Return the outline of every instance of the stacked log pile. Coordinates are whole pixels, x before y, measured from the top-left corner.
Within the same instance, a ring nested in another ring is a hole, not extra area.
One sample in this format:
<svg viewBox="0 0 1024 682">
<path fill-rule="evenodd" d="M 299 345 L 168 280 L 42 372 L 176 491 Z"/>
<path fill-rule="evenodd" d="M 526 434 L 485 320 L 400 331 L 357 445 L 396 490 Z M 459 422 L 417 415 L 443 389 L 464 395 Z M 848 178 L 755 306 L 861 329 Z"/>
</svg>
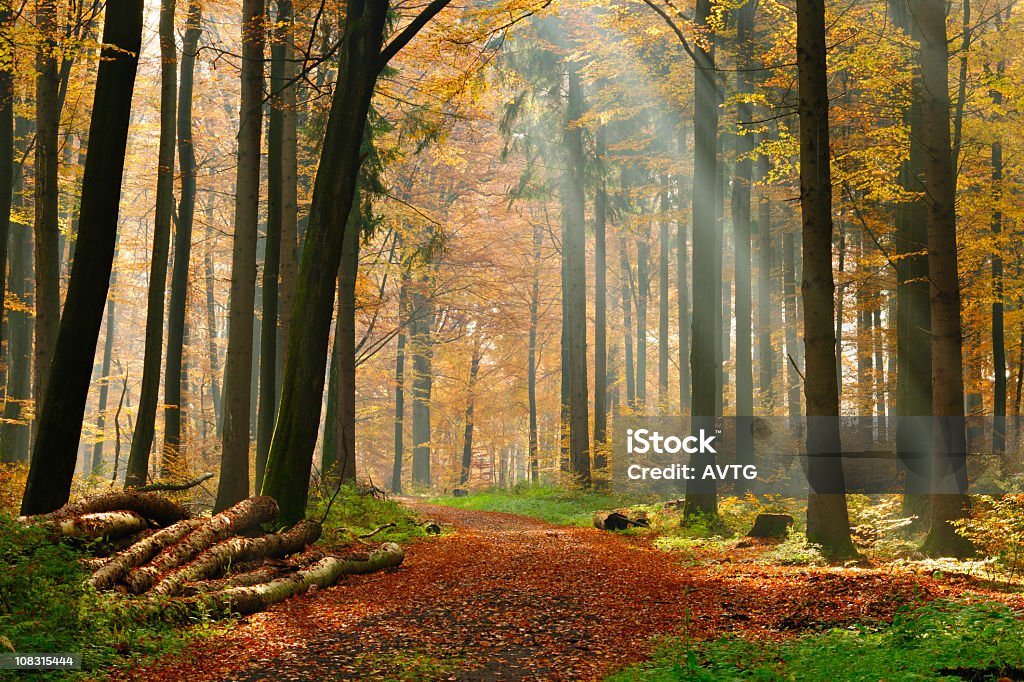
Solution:
<svg viewBox="0 0 1024 682">
<path fill-rule="evenodd" d="M 92 573 L 87 583 L 96 589 L 146 598 L 150 615 L 162 614 L 169 600 L 184 607 L 172 610 L 179 615 L 197 612 L 250 614 L 315 587 L 328 587 L 344 575 L 359 574 L 398 566 L 405 559 L 402 548 L 388 541 L 370 552 L 351 556 L 326 556 L 313 546 L 323 531 L 318 521 L 306 519 L 286 531 L 269 533 L 261 528 L 277 520 L 278 504 L 270 497 L 254 496 L 210 518 L 194 518 L 175 501 L 151 491 L 112 492 L 86 499 L 42 516 L 22 517 L 23 522 L 43 525 L 52 538 L 84 543 L 100 555 L 86 563 Z"/>
</svg>

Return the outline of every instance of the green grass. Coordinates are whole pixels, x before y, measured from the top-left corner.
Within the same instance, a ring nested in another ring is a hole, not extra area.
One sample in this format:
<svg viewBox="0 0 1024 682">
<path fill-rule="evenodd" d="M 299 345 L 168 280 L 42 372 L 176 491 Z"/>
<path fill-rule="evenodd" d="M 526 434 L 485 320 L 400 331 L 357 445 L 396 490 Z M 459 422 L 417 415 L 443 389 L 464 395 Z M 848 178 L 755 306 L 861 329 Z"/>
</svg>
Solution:
<svg viewBox="0 0 1024 682">
<path fill-rule="evenodd" d="M 407 544 L 426 536 L 415 516 L 407 509 L 393 500 L 383 500 L 362 492 L 352 485 L 346 485 L 341 487 L 333 501 L 329 498 L 313 498 L 307 509 L 307 517 L 324 521 L 324 529 L 320 543 L 328 548 L 350 542 L 353 537 L 369 533 L 387 524 L 396 524 L 374 535 L 368 542 L 377 543 L 388 541 Z"/>
<path fill-rule="evenodd" d="M 663 682 L 679 680 L 702 682 L 733 680 L 831 682 L 876 682 L 880 679 L 896 680 L 993 679 L 1024 666 L 1024 623 L 1004 605 L 992 602 L 969 604 L 945 601 L 937 601 L 898 613 L 892 624 L 865 625 L 809 634 L 781 642 L 752 641 L 735 636 L 696 644 L 684 638 L 662 639 L 650 661 L 630 667 L 610 676 L 606 682 Z M 952 671 L 967 672 L 960 678 Z"/>
<path fill-rule="evenodd" d="M 637 499 L 624 496 L 592 491 L 569 490 L 552 486 L 534 487 L 519 485 L 508 491 L 492 490 L 472 494 L 463 498 L 445 497 L 430 498 L 429 503 L 446 505 L 466 509 L 501 512 L 536 518 L 560 525 L 592 526 L 592 512 L 619 508 L 637 503 Z"/>
</svg>

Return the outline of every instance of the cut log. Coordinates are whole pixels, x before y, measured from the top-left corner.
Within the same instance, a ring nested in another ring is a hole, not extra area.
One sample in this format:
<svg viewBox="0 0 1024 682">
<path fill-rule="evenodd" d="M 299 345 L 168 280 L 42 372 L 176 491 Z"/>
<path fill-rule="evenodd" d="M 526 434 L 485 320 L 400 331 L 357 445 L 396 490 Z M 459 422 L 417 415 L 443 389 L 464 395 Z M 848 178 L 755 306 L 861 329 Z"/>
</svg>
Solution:
<svg viewBox="0 0 1024 682">
<path fill-rule="evenodd" d="M 304 519 L 286 532 L 252 538 L 244 537 L 234 537 L 224 541 L 198 555 L 193 561 L 166 574 L 152 589 L 153 594 L 172 596 L 180 593 L 185 583 L 218 577 L 224 573 L 230 565 L 267 558 L 280 558 L 300 551 L 317 540 L 321 534 L 321 524 L 314 520 Z"/>
<path fill-rule="evenodd" d="M 595 527 L 602 530 L 614 531 L 626 529 L 630 526 L 630 521 L 626 515 L 616 511 L 599 511 L 593 513 L 593 522 Z"/>
<path fill-rule="evenodd" d="M 138 567 L 150 560 L 165 548 L 179 541 L 186 535 L 202 525 L 204 521 L 197 519 L 189 519 L 173 524 L 138 542 L 119 554 L 111 558 L 94 573 L 88 583 L 97 590 L 109 589 L 131 569 Z"/>
<path fill-rule="evenodd" d="M 190 598 L 190 604 L 195 608 L 246 615 L 264 610 L 269 606 L 297 594 L 305 592 L 313 586 L 320 588 L 332 585 L 343 575 L 361 574 L 399 566 L 404 559 L 404 552 L 399 545 L 389 542 L 383 544 L 364 559 L 345 559 L 337 557 L 326 557 L 309 567 L 289 576 L 258 585 L 243 587 L 235 587 L 217 592 Z"/>
<path fill-rule="evenodd" d="M 453 496 L 457 498 L 466 497 L 469 495 L 469 491 L 467 489 L 457 488 L 452 490 Z"/>
<path fill-rule="evenodd" d="M 145 530 L 148 526 L 147 521 L 140 515 L 132 511 L 112 511 L 114 512 L 91 513 L 55 521 L 46 524 L 56 536 L 62 537 L 83 539 L 114 538 L 130 536 Z"/>
<path fill-rule="evenodd" d="M 183 491 L 199 485 L 208 480 L 214 477 L 214 473 L 205 473 L 192 480 L 180 483 L 160 482 L 154 483 L 137 488 L 136 490 L 140 492 L 150 492 L 163 491 L 167 492 L 176 491 Z"/>
<path fill-rule="evenodd" d="M 189 512 L 180 505 L 164 496 L 149 492 L 127 491 L 116 491 L 86 498 L 67 505 L 48 514 L 35 517 L 20 517 L 28 521 L 57 521 L 89 514 L 119 511 L 133 511 L 161 528 L 191 517 Z"/>
<path fill-rule="evenodd" d="M 788 514 L 770 513 L 760 513 L 756 518 L 752 529 L 748 532 L 747 537 L 756 538 L 767 538 L 784 539 L 787 537 L 789 529 L 793 524 L 794 520 L 792 516 Z"/>
<path fill-rule="evenodd" d="M 140 594 L 149 590 L 163 573 L 185 564 L 214 544 L 245 531 L 276 519 L 278 512 L 278 505 L 274 499 L 266 496 L 255 496 L 242 501 L 230 508 L 214 516 L 201 526 L 188 534 L 180 541 L 164 549 L 151 560 L 148 565 L 138 567 L 127 574 L 124 581 L 129 591 L 134 594 Z"/>
<path fill-rule="evenodd" d="M 185 584 L 180 595 L 187 596 L 193 596 L 199 594 L 224 590 L 233 587 L 251 586 L 271 581 L 308 566 L 324 558 L 323 552 L 318 547 L 310 547 L 305 551 L 284 561 L 271 561 L 250 570 L 236 573 L 220 579 L 192 582 Z"/>
<path fill-rule="evenodd" d="M 595 527 L 602 530 L 615 531 L 623 530 L 632 527 L 649 527 L 649 523 L 646 514 L 640 513 L 631 519 L 627 515 L 624 510 L 617 510 L 615 511 L 602 511 L 594 512 L 593 517 L 593 523 Z"/>
</svg>

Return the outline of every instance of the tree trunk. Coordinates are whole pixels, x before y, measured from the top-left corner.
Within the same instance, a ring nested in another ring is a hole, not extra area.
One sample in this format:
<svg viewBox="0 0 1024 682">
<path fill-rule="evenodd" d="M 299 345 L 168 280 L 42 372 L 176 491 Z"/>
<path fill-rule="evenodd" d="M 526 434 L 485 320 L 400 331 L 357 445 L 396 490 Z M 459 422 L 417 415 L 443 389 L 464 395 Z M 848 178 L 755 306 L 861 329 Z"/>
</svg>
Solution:
<svg viewBox="0 0 1024 682">
<path fill-rule="evenodd" d="M 626 239 L 620 236 L 619 243 L 621 282 L 621 302 L 623 317 L 625 356 L 626 404 L 631 411 L 636 408 L 636 390 L 635 386 L 633 336 L 632 307 L 633 293 L 631 268 Z"/>
<path fill-rule="evenodd" d="M 566 283 L 563 309 L 566 319 L 568 378 L 569 437 L 569 469 L 576 482 L 584 487 L 590 487 L 591 471 L 587 363 L 586 257 L 584 203 L 584 159 L 581 129 L 576 123 L 583 114 L 583 93 L 575 63 L 570 63 L 568 69 L 567 125 L 564 131 L 564 143 L 567 148 L 568 166 L 564 179 L 565 191 L 563 206 L 569 213 L 565 217 L 566 239 L 563 245 Z"/>
<path fill-rule="evenodd" d="M 106 439 L 105 434 L 105 413 L 107 409 L 109 390 L 115 319 L 115 301 L 113 297 L 108 295 L 106 310 L 106 325 L 103 358 L 101 368 L 101 381 L 98 400 L 98 406 L 96 427 L 98 436 L 93 448 L 91 467 L 92 476 L 101 476 L 103 467 L 103 450 Z M 116 272 L 112 272 L 110 285 L 113 289 L 116 279 Z"/>
<path fill-rule="evenodd" d="M 677 229 L 677 328 L 679 344 L 678 352 L 679 380 L 679 396 L 680 414 L 684 414 L 691 405 L 690 344 L 690 307 L 688 278 L 687 273 L 690 255 L 689 253 L 686 220 L 680 219 L 676 221 Z M 686 132 L 684 127 L 679 136 L 679 152 L 683 155 L 686 151 Z M 678 208 L 682 209 L 683 203 L 677 195 L 675 200 Z"/>
<path fill-rule="evenodd" d="M 44 401 L 48 376 L 53 359 L 60 320 L 60 282 L 58 156 L 58 137 L 60 113 L 56 54 L 58 50 L 56 36 L 58 32 L 55 0 L 36 0 L 35 13 L 36 26 L 42 36 L 36 55 L 36 123 L 34 153 L 35 209 L 34 248 L 35 302 L 35 329 L 33 394 L 36 418 L 33 427 L 33 435 L 37 434 Z"/>
<path fill-rule="evenodd" d="M 222 436 L 223 430 L 223 405 L 222 396 L 218 379 L 221 373 L 217 343 L 218 331 L 216 315 L 215 284 L 215 272 L 212 252 L 210 246 L 213 239 L 213 231 L 212 226 L 208 221 L 206 231 L 206 237 L 208 245 L 204 258 L 205 263 L 206 307 L 208 334 L 208 347 L 211 370 L 211 390 L 216 423 L 216 430 L 218 438 Z M 212 206 L 207 211 L 208 219 L 212 214 Z"/>
<path fill-rule="evenodd" d="M 897 375 L 896 380 L 897 454 L 908 472 L 902 512 L 906 517 L 916 515 L 927 525 L 930 481 L 931 431 L 927 417 L 931 412 L 933 387 L 931 371 L 932 359 L 931 313 L 929 298 L 926 210 L 924 196 L 924 151 L 922 145 L 922 84 L 920 71 L 915 70 L 911 83 L 910 107 L 904 114 L 904 122 L 909 130 L 909 156 L 900 169 L 900 185 L 905 191 L 913 193 L 913 198 L 897 205 L 895 218 L 896 226 L 897 283 L 896 348 Z M 908 0 L 894 0 L 890 8 L 894 20 L 915 42 L 920 40 L 919 24 L 912 18 Z"/>
<path fill-rule="evenodd" d="M 993 300 L 991 311 L 992 321 L 992 339 L 994 382 L 993 409 L 994 419 L 992 449 L 997 456 L 1004 455 L 1006 446 L 1007 378 L 1004 314 L 1004 270 L 1002 254 L 1003 245 L 1002 236 L 1003 216 L 1001 202 L 1003 195 L 1003 146 L 1001 137 L 995 140 L 991 146 L 992 179 L 995 187 L 994 198 L 997 203 L 991 222 L 991 227 L 995 241 L 992 256 L 991 269 Z M 1003 101 L 1002 92 L 993 88 L 991 95 L 997 111 L 1001 108 Z M 1001 80 L 1005 74 L 1005 61 L 1000 61 L 996 68 L 996 77 Z M 1002 28 L 1001 15 L 997 9 L 995 20 L 997 31 Z"/>
<path fill-rule="evenodd" d="M 835 286 L 832 273 L 832 240 L 833 236 L 824 0 L 797 0 L 797 62 L 799 77 L 800 161 L 800 197 L 802 210 L 804 331 L 806 354 L 807 445 L 809 493 L 807 515 L 807 537 L 810 542 L 821 544 L 829 554 L 838 557 L 855 554 L 850 535 L 838 423 L 839 402 L 833 322 Z"/>
<path fill-rule="evenodd" d="M 533 279 L 531 291 L 528 360 L 528 392 L 530 480 L 533 485 L 539 484 L 539 472 L 537 396 L 537 378 L 538 370 L 537 343 L 540 297 L 540 271 L 542 260 L 541 250 L 543 238 L 542 226 L 536 222 L 533 229 Z"/>
<path fill-rule="evenodd" d="M 155 220 L 148 292 L 143 371 L 136 422 L 124 482 L 125 489 L 145 485 L 154 435 L 163 345 L 163 330 L 173 199 L 177 78 L 177 53 L 174 27 L 176 0 L 160 0 L 159 35 L 161 66 L 160 124 Z M 182 261 L 182 254 L 175 249 L 175 268 Z M 184 266 L 187 272 L 187 253 Z"/>
<path fill-rule="evenodd" d="M 253 337 L 256 270 L 256 246 L 258 233 L 262 115 L 264 34 L 264 0 L 243 0 L 242 15 L 242 58 L 240 120 L 238 139 L 236 193 L 229 320 L 224 392 L 224 427 L 220 476 L 215 511 L 222 511 L 249 496 L 249 464 L 253 347 Z"/>
<path fill-rule="evenodd" d="M 28 462 L 30 428 L 25 413 L 25 407 L 31 397 L 31 366 L 33 318 L 27 311 L 32 308 L 32 227 L 18 223 L 16 218 L 10 227 L 10 263 L 8 292 L 22 302 L 24 309 L 11 309 L 7 314 L 9 332 L 7 381 L 3 413 L 3 422 L 0 426 L 0 461 Z M 23 165 L 17 164 L 13 181 L 12 207 L 23 209 Z M 25 137 L 29 124 L 28 119 L 17 117 L 15 123 L 15 148 L 23 146 L 16 141 Z"/>
<path fill-rule="evenodd" d="M 6 309 L 7 271 L 12 202 L 15 177 L 14 159 L 15 149 L 14 126 L 14 110 L 15 100 L 13 63 L 0 66 L 0 159 L 5 160 L 0 165 L 0 348 L 2 348 L 4 332 L 3 320 Z M 14 20 L 9 2 L 0 6 L 0 37 L 10 45 L 13 38 Z M 0 364 L 4 365 L 0 373 L 0 384 L 6 384 L 7 359 L 0 355 Z"/>
<path fill-rule="evenodd" d="M 635 297 L 636 307 L 636 341 L 635 345 L 636 363 L 636 401 L 637 409 L 642 412 L 646 407 L 647 363 L 647 338 L 648 306 L 650 295 L 650 257 L 649 228 L 645 228 L 645 233 L 637 238 L 637 271 Z"/>
<path fill-rule="evenodd" d="M 422 274 L 412 295 L 413 307 L 413 321 L 410 336 L 413 371 L 412 390 L 413 405 L 412 410 L 412 434 L 413 438 L 412 459 L 412 479 L 415 485 L 426 487 L 431 486 L 431 421 L 430 404 L 433 378 L 432 373 L 434 313 L 433 303 L 427 290 L 431 282 L 430 274 Z"/>
<path fill-rule="evenodd" d="M 662 177 L 660 201 L 662 216 L 659 222 L 659 323 L 658 336 L 659 342 L 658 357 L 659 415 L 669 414 L 671 409 L 671 399 L 669 395 L 669 354 L 670 350 L 669 329 L 669 265 L 671 253 L 669 222 L 667 214 L 670 206 L 667 175 Z"/>
<path fill-rule="evenodd" d="M 281 156 L 282 175 L 281 182 L 281 243 L 279 319 L 280 339 L 278 346 L 278 377 L 282 376 L 284 355 L 288 342 L 288 335 L 294 311 L 297 265 L 297 137 L 296 122 L 297 100 L 297 66 L 294 62 L 294 10 L 292 0 L 277 0 L 278 16 L 277 40 L 283 42 L 282 71 L 283 87 L 278 95 L 282 111 L 281 118 L 283 138 Z M 280 399 L 281 383 L 277 381 L 278 399 Z"/>
<path fill-rule="evenodd" d="M 605 175 L 606 167 L 606 134 L 603 126 L 598 129 L 596 142 L 597 184 L 594 201 L 595 267 L 595 316 L 594 447 L 593 467 L 603 482 L 607 477 L 605 470 L 607 466 L 607 419 L 608 413 L 607 390 L 608 385 L 607 350 L 607 196 Z M 535 456 L 536 421 L 535 403 L 531 413 L 531 456 Z M 531 362 L 536 362 L 532 355 L 536 332 L 533 317 L 536 313 L 531 308 Z M 535 383 L 535 377 L 531 376 L 531 381 Z M 530 396 L 534 403 L 536 396 Z"/>
<path fill-rule="evenodd" d="M 754 464 L 755 454 L 751 425 L 754 412 L 754 393 L 752 351 L 752 334 L 751 207 L 751 187 L 753 172 L 753 163 L 751 157 L 754 147 L 753 133 L 736 135 L 736 159 L 732 191 L 732 215 L 735 252 L 734 256 L 736 345 L 735 356 L 735 379 L 737 424 L 736 435 L 736 462 L 742 464 Z M 749 54 L 748 34 L 753 31 L 755 4 L 747 2 L 737 10 L 737 26 L 736 43 L 743 65 L 750 68 L 753 62 Z M 740 68 L 736 74 L 736 88 L 740 94 L 752 91 L 749 71 Z M 742 123 L 748 121 L 753 117 L 750 105 L 740 101 L 737 116 Z M 749 483 L 744 479 L 737 479 L 736 495 L 744 495 L 749 489 Z"/>
<path fill-rule="evenodd" d="M 760 408 L 763 415 L 773 415 L 775 406 L 774 380 L 775 376 L 775 351 L 772 340 L 772 270 L 771 203 L 766 187 L 762 187 L 759 193 L 758 216 L 758 331 Z M 766 182 L 770 173 L 770 162 L 767 155 L 759 155 L 758 160 L 758 173 L 762 182 Z"/>
<path fill-rule="evenodd" d="M 785 319 L 785 341 L 787 376 L 787 403 L 791 426 L 795 427 L 799 423 L 801 412 L 801 401 L 800 397 L 802 381 L 799 368 L 801 356 L 798 339 L 799 313 L 797 309 L 796 276 L 796 255 L 795 238 L 792 232 L 788 231 L 783 235 L 783 288 Z"/>
<path fill-rule="evenodd" d="M 478 346 L 474 348 L 471 360 L 469 381 L 467 387 L 468 396 L 465 414 L 465 426 L 460 478 L 460 485 L 465 486 L 470 478 L 473 452 L 474 408 L 474 398 L 481 357 L 481 350 Z"/>
<path fill-rule="evenodd" d="M 279 415 L 271 447 L 263 490 L 281 503 L 283 521 L 292 523 L 304 515 L 313 454 L 320 417 L 335 279 L 340 260 L 345 223 L 355 197 L 366 118 L 379 70 L 426 22 L 446 5 L 448 0 L 434 0 L 381 52 L 389 3 L 348 0 L 339 72 L 316 177 L 305 236 L 293 323 L 290 330 Z"/>
<path fill-rule="evenodd" d="M 356 480 L 356 442 L 355 438 L 356 418 L 356 285 L 359 262 L 361 222 L 356 211 L 357 218 L 346 230 L 338 277 L 339 293 L 336 334 L 338 339 L 338 412 L 336 421 L 338 452 L 336 471 L 338 481 L 351 482 Z"/>
<path fill-rule="evenodd" d="M 271 50 L 268 143 L 267 161 L 268 165 L 267 232 L 262 281 L 262 307 L 255 477 L 256 490 L 261 488 L 274 427 L 278 397 L 277 373 L 280 354 L 277 347 L 279 331 L 279 282 L 281 269 L 284 213 L 284 146 L 285 142 L 283 89 L 285 85 L 285 64 L 288 38 L 276 30 L 272 32 Z M 277 3 L 276 22 L 280 22 L 281 3 Z M 285 27 L 291 17 L 283 17 Z"/>
<path fill-rule="evenodd" d="M 108 0 L 103 41 L 103 58 L 98 71 L 95 99 L 89 137 L 90 145 L 83 182 L 79 242 L 66 297 L 66 311 L 60 322 L 52 365 L 54 380 L 47 383 L 46 394 L 37 421 L 39 426 L 22 506 L 22 514 L 44 513 L 62 506 L 68 499 L 74 470 L 98 336 L 106 301 L 116 242 L 120 192 L 136 71 L 141 43 L 143 4 L 140 0 Z"/>
<path fill-rule="evenodd" d="M 181 170 L 181 191 L 174 245 L 174 258 L 168 314 L 167 355 L 164 380 L 164 442 L 161 468 L 163 477 L 183 476 L 186 468 L 180 456 L 182 414 L 182 369 L 191 246 L 196 197 L 196 162 L 193 135 L 192 106 L 195 65 L 199 39 L 202 31 L 202 6 L 199 0 L 190 0 L 182 46 L 181 73 L 177 120 L 177 139 Z M 215 363 L 210 367 L 216 377 L 217 367 Z"/>
<path fill-rule="evenodd" d="M 716 347 L 720 342 L 722 330 L 719 318 L 722 293 L 721 270 L 715 267 L 720 258 L 715 252 L 720 241 L 716 236 L 717 229 L 716 188 L 718 174 L 718 107 L 715 77 L 715 53 L 713 40 L 694 45 L 694 121 L 695 139 L 692 202 L 693 242 L 692 252 L 693 304 L 690 359 L 692 384 L 691 409 L 691 428 L 695 434 L 701 429 L 713 431 L 713 422 L 718 410 L 721 367 L 717 363 Z M 717 492 L 715 482 L 709 479 L 689 482 L 686 492 L 685 515 L 696 513 L 712 515 L 717 512 Z M 697 0 L 695 20 L 698 30 L 708 30 L 711 8 L 711 0 Z M 714 456 L 709 454 L 693 456 L 691 463 L 699 470 L 712 463 Z"/>
<path fill-rule="evenodd" d="M 956 533 L 951 523 L 967 514 L 966 436 L 964 426 L 964 394 L 961 317 L 956 240 L 955 187 L 949 124 L 950 106 L 948 90 L 948 50 L 945 22 L 945 4 L 939 0 L 915 0 L 910 6 L 921 32 L 920 57 L 922 80 L 922 142 L 925 164 L 925 191 L 927 210 L 927 233 L 932 343 L 932 399 L 934 462 L 932 474 L 931 527 L 923 548 L 927 553 L 945 556 L 963 556 L 971 552 L 970 543 Z"/>
<path fill-rule="evenodd" d="M 405 391 L 405 353 L 407 336 L 410 332 L 410 323 L 408 307 L 409 287 L 409 274 L 403 265 L 398 305 L 399 315 L 398 321 L 399 327 L 397 343 L 395 371 L 395 391 L 394 451 L 391 489 L 394 494 L 402 494 L 402 473 L 404 454 L 404 413 Z"/>
</svg>

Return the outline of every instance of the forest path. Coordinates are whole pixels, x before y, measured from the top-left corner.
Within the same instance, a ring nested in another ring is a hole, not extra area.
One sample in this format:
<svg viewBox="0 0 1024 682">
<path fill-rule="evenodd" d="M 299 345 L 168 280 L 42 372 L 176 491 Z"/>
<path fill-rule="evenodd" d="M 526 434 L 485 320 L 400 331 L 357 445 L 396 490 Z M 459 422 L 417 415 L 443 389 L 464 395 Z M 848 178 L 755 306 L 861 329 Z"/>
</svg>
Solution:
<svg viewBox="0 0 1024 682">
<path fill-rule="evenodd" d="M 698 565 L 687 552 L 662 552 L 641 539 L 585 528 L 563 527 L 520 516 L 410 503 L 419 516 L 452 525 L 456 532 L 408 546 L 406 562 L 397 570 L 345 578 L 334 587 L 288 600 L 235 626 L 228 635 L 200 642 L 189 652 L 156 665 L 117 674 L 118 679 L 249 680 L 591 680 L 648 654 L 652 635 L 679 633 L 688 624 L 691 635 L 701 637 L 737 630 L 764 635 L 890 615 L 901 603 L 942 593 L 942 587 L 920 577 L 886 571 L 762 566 L 742 557 L 746 550 Z"/>
</svg>

